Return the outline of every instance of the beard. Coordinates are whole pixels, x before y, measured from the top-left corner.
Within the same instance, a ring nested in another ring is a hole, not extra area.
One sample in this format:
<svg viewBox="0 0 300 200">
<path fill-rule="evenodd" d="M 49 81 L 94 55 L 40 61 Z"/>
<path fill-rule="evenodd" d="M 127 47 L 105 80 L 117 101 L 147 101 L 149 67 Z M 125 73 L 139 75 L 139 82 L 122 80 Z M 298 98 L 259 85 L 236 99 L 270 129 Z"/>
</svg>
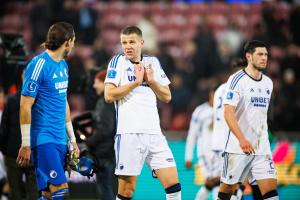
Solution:
<svg viewBox="0 0 300 200">
<path fill-rule="evenodd" d="M 66 59 L 67 58 L 69 54 L 69 50 L 65 49 L 63 53 L 63 58 Z"/>
<path fill-rule="evenodd" d="M 252 64 L 254 69 L 259 70 L 257 71 L 262 72 L 265 68 L 266 67 L 257 66 L 259 65 Z"/>
</svg>

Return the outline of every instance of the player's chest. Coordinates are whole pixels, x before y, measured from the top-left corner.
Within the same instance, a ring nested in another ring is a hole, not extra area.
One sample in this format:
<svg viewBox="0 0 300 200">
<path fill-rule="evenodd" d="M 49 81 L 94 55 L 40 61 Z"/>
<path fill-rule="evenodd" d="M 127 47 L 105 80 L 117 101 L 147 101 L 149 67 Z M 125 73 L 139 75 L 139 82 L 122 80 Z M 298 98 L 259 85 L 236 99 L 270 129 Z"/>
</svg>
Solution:
<svg viewBox="0 0 300 200">
<path fill-rule="evenodd" d="M 66 93 L 68 86 L 68 72 L 66 68 L 62 66 L 58 66 L 50 69 L 49 70 L 46 77 L 45 82 L 45 84 L 49 91 L 51 91 L 51 93 L 56 94 Z"/>
<path fill-rule="evenodd" d="M 252 84 L 245 84 L 245 86 L 243 92 L 244 100 L 246 103 L 247 104 L 252 107 L 264 109 L 268 109 L 271 98 L 272 87 L 264 82 L 256 82 Z"/>
</svg>

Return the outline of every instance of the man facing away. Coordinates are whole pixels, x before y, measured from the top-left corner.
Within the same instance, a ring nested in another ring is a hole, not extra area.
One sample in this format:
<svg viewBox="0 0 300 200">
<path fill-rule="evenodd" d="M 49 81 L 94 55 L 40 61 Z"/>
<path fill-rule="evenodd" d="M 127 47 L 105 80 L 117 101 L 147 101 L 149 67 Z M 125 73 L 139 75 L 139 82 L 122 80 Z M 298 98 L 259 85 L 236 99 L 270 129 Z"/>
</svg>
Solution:
<svg viewBox="0 0 300 200">
<path fill-rule="evenodd" d="M 192 163 L 194 147 L 197 142 L 197 151 L 199 162 L 200 167 L 201 165 L 201 170 L 205 178 L 205 182 L 203 186 L 199 190 L 196 195 L 195 200 L 205 200 L 209 198 L 209 194 L 212 192 L 214 198 L 216 198 L 219 185 L 220 181 L 220 166 L 221 162 L 220 161 L 219 156 L 212 151 L 212 143 L 213 121 L 213 111 L 214 87 L 210 87 L 209 96 L 208 101 L 196 107 L 196 108 L 193 112 L 191 120 L 186 143 L 185 158 L 185 162 L 186 168 L 192 168 Z"/>
<path fill-rule="evenodd" d="M 181 186 L 179 182 L 175 160 L 165 138 L 162 134 L 160 126 L 159 117 L 156 102 L 156 97 L 160 100 L 166 103 L 171 100 L 171 94 L 169 88 L 170 81 L 166 76 L 157 58 L 155 57 L 143 55 L 141 51 L 144 44 L 142 37 L 142 32 L 138 27 L 132 26 L 122 29 L 120 37 L 124 54 L 113 57 L 109 64 L 105 84 L 105 98 L 107 102 L 115 102 L 117 119 L 117 133 L 115 139 L 116 165 L 115 175 L 118 175 L 118 191 L 117 200 L 124 200 L 131 199 L 135 189 L 137 178 L 141 171 L 145 161 L 154 174 L 160 181 L 165 190 L 167 200 L 177 200 L 181 199 Z"/>
<path fill-rule="evenodd" d="M 51 26 L 48 31 L 46 41 L 44 44 L 46 50 L 32 59 L 26 67 L 25 76 L 21 94 L 20 107 L 20 120 L 22 139 L 21 145 L 17 159 L 17 163 L 21 166 L 28 166 L 31 158 L 34 165 L 37 178 L 37 186 L 42 195 L 39 199 L 64 200 L 68 195 L 68 185 L 64 170 L 65 160 L 67 149 L 67 139 L 76 151 L 77 157 L 80 153 L 76 142 L 70 117 L 70 112 L 67 100 L 68 74 L 68 67 L 65 59 L 70 53 L 74 46 L 75 34 L 71 24 L 64 22 L 58 22 Z"/>
<path fill-rule="evenodd" d="M 242 183 L 247 176 L 251 179 L 255 179 L 261 192 L 263 199 L 274 200 L 278 200 L 276 171 L 274 167 L 268 136 L 267 115 L 268 109 L 273 88 L 273 84 L 271 79 L 261 72 L 267 67 L 268 54 L 267 47 L 263 42 L 257 41 L 249 41 L 244 48 L 244 52 L 248 63 L 246 68 L 231 75 L 226 85 L 224 103 L 224 115 L 229 128 L 227 140 L 223 156 L 223 165 L 221 179 L 221 183 L 218 195 L 218 200 L 229 200 L 232 194 L 236 188 L 238 183 Z"/>
</svg>

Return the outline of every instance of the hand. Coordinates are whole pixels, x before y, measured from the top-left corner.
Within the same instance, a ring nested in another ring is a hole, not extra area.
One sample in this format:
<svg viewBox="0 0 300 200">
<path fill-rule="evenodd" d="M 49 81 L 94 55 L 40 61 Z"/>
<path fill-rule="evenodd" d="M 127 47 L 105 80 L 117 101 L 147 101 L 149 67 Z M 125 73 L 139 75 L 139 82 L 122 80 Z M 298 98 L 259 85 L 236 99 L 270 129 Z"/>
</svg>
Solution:
<svg viewBox="0 0 300 200">
<path fill-rule="evenodd" d="M 255 154 L 254 148 L 252 146 L 248 140 L 244 138 L 243 138 L 239 140 L 240 146 L 245 154 Z"/>
<path fill-rule="evenodd" d="M 144 66 L 141 62 L 140 64 L 134 64 L 134 69 L 136 78 L 135 82 L 139 83 L 137 84 L 139 85 L 143 82 L 144 74 L 145 68 L 144 70 Z"/>
<path fill-rule="evenodd" d="M 30 160 L 31 150 L 29 146 L 21 146 L 19 150 L 18 156 L 16 161 L 18 165 L 22 167 L 26 167 L 29 166 L 30 162 Z"/>
<path fill-rule="evenodd" d="M 154 81 L 153 76 L 153 70 L 151 64 L 150 64 L 145 68 L 144 77 L 145 80 L 149 85 Z"/>
<path fill-rule="evenodd" d="M 190 161 L 186 161 L 185 163 L 185 167 L 188 169 L 192 168 L 192 162 Z"/>
<path fill-rule="evenodd" d="M 77 158 L 80 156 L 80 150 L 76 142 L 72 142 L 72 145 L 76 154 Z"/>
</svg>

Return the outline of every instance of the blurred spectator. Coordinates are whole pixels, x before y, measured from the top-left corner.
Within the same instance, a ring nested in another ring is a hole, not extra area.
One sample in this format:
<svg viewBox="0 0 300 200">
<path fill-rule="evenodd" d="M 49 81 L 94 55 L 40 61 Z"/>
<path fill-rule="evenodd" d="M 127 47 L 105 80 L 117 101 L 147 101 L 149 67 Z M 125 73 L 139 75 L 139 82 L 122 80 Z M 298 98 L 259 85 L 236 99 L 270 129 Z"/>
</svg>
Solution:
<svg viewBox="0 0 300 200">
<path fill-rule="evenodd" d="M 80 42 L 84 44 L 87 44 L 92 45 L 96 36 L 96 28 L 97 14 L 89 5 L 87 0 L 79 0 L 78 5 L 78 10 L 79 8 L 78 15 L 78 28 L 76 34 L 78 42 Z"/>
<path fill-rule="evenodd" d="M 58 21 L 65 21 L 72 24 L 74 28 L 76 37 L 77 37 L 78 25 L 78 15 L 77 2 L 76 0 L 66 0 L 62 1 L 60 0 L 60 2 L 63 2 L 62 5 L 63 6 L 62 9 L 57 10 L 56 13 L 57 17 L 56 17 Z M 56 7 L 57 5 L 58 7 L 61 6 L 57 3 Z M 77 38 L 76 39 L 78 42 Z"/>
<path fill-rule="evenodd" d="M 169 76 L 173 73 L 175 69 L 175 65 L 174 60 L 170 54 L 168 53 L 167 48 L 167 43 L 161 42 L 163 43 L 159 43 L 159 47 L 158 49 L 157 56 L 163 69 L 167 76 Z"/>
<path fill-rule="evenodd" d="M 270 44 L 283 47 L 285 46 L 287 42 L 287 38 L 284 31 L 287 24 L 286 23 L 285 19 L 282 17 L 281 12 L 279 6 L 277 6 L 277 4 L 270 2 L 267 2 L 263 3 L 263 8 L 262 12 L 263 20 L 266 25 L 267 31 L 267 35 L 269 39 Z"/>
<path fill-rule="evenodd" d="M 3 154 L 2 154 L 0 150 L 0 199 L 2 200 L 6 200 L 8 196 L 9 188 L 7 180 L 7 176 L 5 167 Z"/>
<path fill-rule="evenodd" d="M 276 120 L 279 122 L 280 120 L 280 127 L 278 127 L 282 130 L 291 131 L 299 131 L 300 129 L 298 125 L 297 126 L 298 117 L 297 119 L 298 114 L 300 111 L 299 107 L 297 105 L 297 99 L 299 102 L 299 87 L 297 87 L 296 83 L 295 74 L 293 70 L 291 69 L 286 69 L 283 74 L 283 84 L 280 93 L 282 99 L 281 103 L 282 111 L 278 117 L 280 117 Z"/>
<path fill-rule="evenodd" d="M 292 40 L 296 45 L 300 46 L 300 24 L 299 26 L 300 18 L 300 5 L 299 3 L 297 4 L 291 4 L 292 8 L 289 21 L 290 21 L 290 33 L 291 31 Z"/>
<path fill-rule="evenodd" d="M 172 112 L 173 120 L 171 123 L 171 125 L 170 129 L 173 130 L 184 130 L 187 128 L 188 124 L 187 108 L 192 97 L 192 95 L 188 88 L 185 87 L 183 79 L 181 74 L 175 72 L 171 75 L 170 80 L 172 84 L 171 84 L 170 88 L 172 96 L 172 99 L 170 103 L 172 108 Z"/>
<path fill-rule="evenodd" d="M 142 30 L 143 34 L 143 38 L 145 42 L 144 45 L 143 50 L 145 53 L 154 54 L 154 56 L 157 52 L 157 32 L 156 28 L 152 22 L 149 14 L 146 14 L 144 18 L 138 22 L 137 26 Z"/>
<path fill-rule="evenodd" d="M 37 0 L 33 5 L 33 6 L 30 12 L 30 22 L 32 30 L 32 35 L 33 33 L 32 40 L 32 48 L 35 49 L 40 45 L 46 40 L 45 35 L 47 34 L 48 28 L 50 24 L 50 19 L 49 8 L 47 4 L 47 0 Z"/>
<path fill-rule="evenodd" d="M 29 200 L 38 199 L 38 193 L 36 183 L 36 179 L 33 165 L 32 164 L 28 167 L 20 167 L 16 162 L 18 151 L 21 145 L 21 134 L 19 117 L 20 103 L 20 98 L 21 94 L 19 90 L 17 93 L 8 97 L 6 105 L 5 105 L 0 128 L 0 149 L 4 156 L 5 164 L 7 172 L 7 178 L 10 190 L 9 193 L 9 199 L 16 200 L 28 199 Z M 25 182 L 23 182 L 23 175 L 25 175 Z"/>
<path fill-rule="evenodd" d="M 95 65 L 98 67 L 104 67 L 106 68 L 108 64 L 108 62 L 111 56 L 106 50 L 104 47 L 103 40 L 100 34 L 98 34 L 98 35 L 94 42 L 93 47 L 93 52 L 92 56 L 95 61 Z"/>
<path fill-rule="evenodd" d="M 4 90 L 0 85 L 0 122 L 2 118 L 2 114 L 4 109 L 5 99 L 5 95 Z"/>
<path fill-rule="evenodd" d="M 106 74 L 106 70 L 102 70 L 97 73 L 95 77 L 93 86 L 98 96 L 97 103 L 95 109 L 91 112 L 86 113 L 75 118 L 74 117 L 74 122 L 76 129 L 82 130 L 82 127 L 80 127 L 80 121 L 87 120 L 91 118 L 92 124 L 92 134 L 88 136 L 85 142 L 91 152 L 96 155 L 99 161 L 100 168 L 96 175 L 97 177 L 97 189 L 101 200 L 111 200 L 115 198 L 117 189 L 117 180 L 114 174 L 115 167 L 114 146 L 114 136 L 116 132 L 116 127 L 115 108 L 113 103 L 106 103 L 104 99 L 104 81 Z"/>
<path fill-rule="evenodd" d="M 194 55 L 192 59 L 194 66 L 195 72 L 198 78 L 209 77 L 215 75 L 219 70 L 223 68 L 224 67 L 221 67 L 220 57 L 217 51 L 217 42 L 211 29 L 206 23 L 204 20 L 203 24 L 198 27 L 198 30 L 195 38 L 194 38 L 197 48 L 196 54 Z"/>
</svg>

